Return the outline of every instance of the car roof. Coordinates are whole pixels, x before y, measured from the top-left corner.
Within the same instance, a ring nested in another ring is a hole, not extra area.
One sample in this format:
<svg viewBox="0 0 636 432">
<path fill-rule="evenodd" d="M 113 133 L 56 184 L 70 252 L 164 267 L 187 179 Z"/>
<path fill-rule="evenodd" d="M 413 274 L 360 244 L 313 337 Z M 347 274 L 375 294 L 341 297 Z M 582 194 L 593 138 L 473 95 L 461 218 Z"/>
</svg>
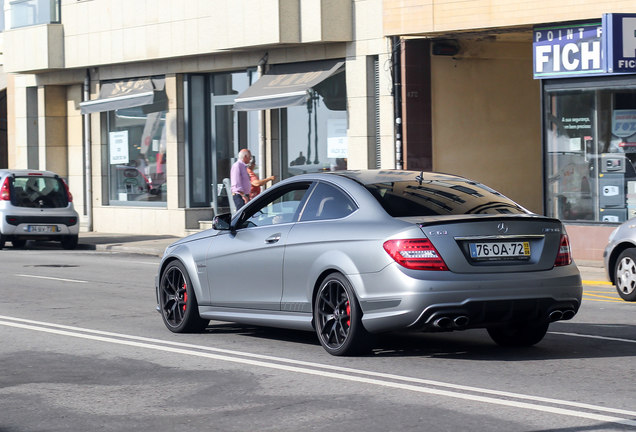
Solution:
<svg viewBox="0 0 636 432">
<path fill-rule="evenodd" d="M 351 179 L 363 185 L 379 183 L 405 181 L 417 181 L 421 179 L 423 182 L 436 181 L 459 181 L 463 182 L 471 180 L 462 177 L 448 174 L 423 171 L 416 171 L 389 169 L 373 169 L 371 170 L 350 170 L 318 173 L 302 175 L 297 177 L 313 178 L 318 179 L 324 176 L 339 176 Z"/>
<path fill-rule="evenodd" d="M 38 175 L 51 177 L 60 176 L 52 171 L 42 170 L 20 169 L 0 169 L 0 176 L 10 175 L 21 176 L 28 176 L 29 174 L 34 175 Z"/>
</svg>

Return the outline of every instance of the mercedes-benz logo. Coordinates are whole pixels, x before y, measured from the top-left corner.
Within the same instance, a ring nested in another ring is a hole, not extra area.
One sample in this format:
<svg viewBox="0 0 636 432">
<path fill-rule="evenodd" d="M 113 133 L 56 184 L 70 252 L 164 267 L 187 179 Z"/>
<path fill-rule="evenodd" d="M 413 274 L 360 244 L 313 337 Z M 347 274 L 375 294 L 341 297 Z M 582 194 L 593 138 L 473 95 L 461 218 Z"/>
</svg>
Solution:
<svg viewBox="0 0 636 432">
<path fill-rule="evenodd" d="M 507 233 L 509 229 L 505 223 L 502 222 L 498 224 L 497 228 L 499 233 L 503 234 Z"/>
</svg>

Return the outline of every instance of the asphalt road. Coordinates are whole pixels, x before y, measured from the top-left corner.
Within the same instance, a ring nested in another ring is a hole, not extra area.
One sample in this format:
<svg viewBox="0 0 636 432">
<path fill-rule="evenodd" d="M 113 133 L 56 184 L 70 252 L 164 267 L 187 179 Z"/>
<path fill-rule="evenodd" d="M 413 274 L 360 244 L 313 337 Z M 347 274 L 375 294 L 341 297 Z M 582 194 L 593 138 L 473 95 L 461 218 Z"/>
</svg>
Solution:
<svg viewBox="0 0 636 432">
<path fill-rule="evenodd" d="M 164 431 L 187 430 L 226 431 L 337 431 L 597 431 L 636 430 L 634 366 L 636 362 L 636 303 L 624 303 L 601 277 L 586 281 L 583 307 L 572 321 L 552 324 L 546 338 L 534 348 L 504 349 L 493 344 L 483 329 L 443 334 L 387 335 L 379 339 L 372 355 L 340 359 L 326 354 L 313 334 L 212 322 L 205 334 L 175 335 L 166 330 L 155 308 L 154 275 L 159 258 L 149 256 L 101 253 L 96 251 L 65 251 L 49 248 L 0 252 L 0 432 L 55 431 Z"/>
</svg>

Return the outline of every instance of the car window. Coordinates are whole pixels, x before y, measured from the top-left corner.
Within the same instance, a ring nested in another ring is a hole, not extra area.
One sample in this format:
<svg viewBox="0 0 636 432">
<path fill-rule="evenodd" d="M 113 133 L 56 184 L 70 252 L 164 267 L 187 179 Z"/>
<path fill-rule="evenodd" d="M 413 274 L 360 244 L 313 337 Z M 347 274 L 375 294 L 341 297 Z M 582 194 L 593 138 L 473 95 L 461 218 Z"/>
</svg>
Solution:
<svg viewBox="0 0 636 432">
<path fill-rule="evenodd" d="M 64 185 L 61 179 L 53 177 L 39 176 L 16 176 L 13 180 L 11 199 L 12 205 L 20 207 L 49 208 L 61 208 L 68 206 L 68 196 Z"/>
<path fill-rule="evenodd" d="M 358 208 L 353 202 L 345 193 L 336 187 L 322 182 L 320 182 L 315 187 L 304 209 L 301 217 L 301 221 L 325 220 L 342 218 L 350 214 Z"/>
<path fill-rule="evenodd" d="M 291 189 L 285 189 L 267 199 L 260 205 L 254 209 L 248 208 L 246 215 L 242 219 L 244 222 L 240 224 L 240 228 L 256 226 L 264 226 L 288 223 L 296 221 L 300 205 L 309 187 L 309 184 L 300 184 Z"/>
<path fill-rule="evenodd" d="M 528 211 L 499 193 L 481 184 L 467 180 L 447 181 L 432 180 L 420 183 L 416 181 L 404 181 L 369 184 L 365 186 L 378 201 L 389 215 L 396 217 L 447 215 L 470 214 L 524 214 Z"/>
</svg>

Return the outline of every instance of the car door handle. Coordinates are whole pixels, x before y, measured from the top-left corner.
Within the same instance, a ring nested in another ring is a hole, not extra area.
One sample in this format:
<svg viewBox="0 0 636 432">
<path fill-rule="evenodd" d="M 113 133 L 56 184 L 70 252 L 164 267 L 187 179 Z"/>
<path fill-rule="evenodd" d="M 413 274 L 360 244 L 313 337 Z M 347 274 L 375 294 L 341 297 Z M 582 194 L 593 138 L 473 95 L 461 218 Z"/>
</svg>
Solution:
<svg viewBox="0 0 636 432">
<path fill-rule="evenodd" d="M 272 235 L 265 240 L 265 243 L 271 244 L 275 243 L 279 241 L 281 237 L 281 233 L 277 233 Z"/>
</svg>

